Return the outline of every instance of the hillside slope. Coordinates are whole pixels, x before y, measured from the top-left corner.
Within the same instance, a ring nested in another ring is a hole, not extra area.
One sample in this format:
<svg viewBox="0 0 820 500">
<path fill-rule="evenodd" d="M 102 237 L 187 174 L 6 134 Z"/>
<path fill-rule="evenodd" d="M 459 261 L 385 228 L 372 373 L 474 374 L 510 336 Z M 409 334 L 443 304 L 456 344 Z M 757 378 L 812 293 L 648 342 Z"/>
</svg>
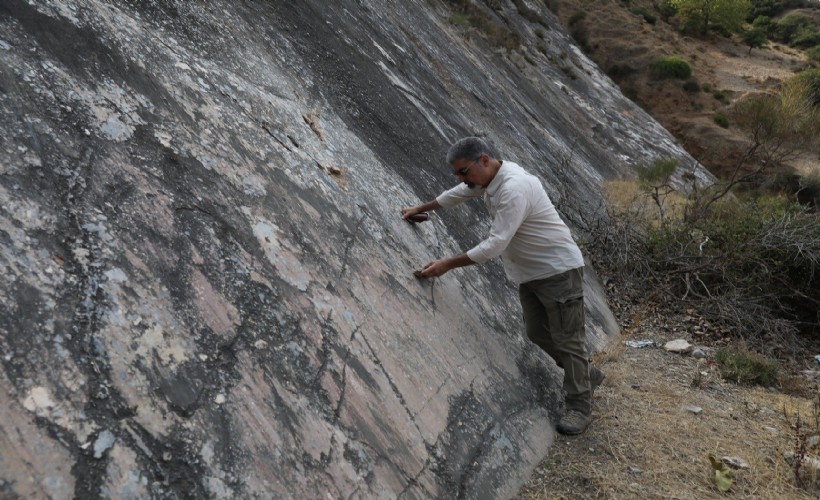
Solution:
<svg viewBox="0 0 820 500">
<path fill-rule="evenodd" d="M 586 51 L 595 62 L 619 84 L 623 92 L 638 103 L 676 137 L 685 148 L 719 177 L 730 170 L 747 145 L 748 136 L 730 121 L 728 129 L 715 123 L 715 116 L 731 116 L 732 105 L 749 94 L 776 91 L 781 83 L 801 70 L 812 66 L 803 52 L 771 41 L 765 47 L 749 51 L 737 35 L 729 38 L 713 34 L 703 37 L 688 36 L 680 33 L 676 25 L 665 22 L 653 6 L 653 1 L 638 0 L 627 2 L 616 0 L 590 3 L 576 0 L 556 0 L 551 4 L 565 27 L 584 43 Z M 690 63 L 693 75 L 687 80 L 659 80 L 651 76 L 650 65 L 659 58 L 672 55 L 679 56 Z M 805 151 L 789 162 L 789 166 L 804 175 L 820 172 L 820 159 L 815 152 Z M 653 25 L 635 12 L 641 9 L 657 18 Z M 805 10 L 806 16 L 820 15 L 820 10 Z"/>
</svg>

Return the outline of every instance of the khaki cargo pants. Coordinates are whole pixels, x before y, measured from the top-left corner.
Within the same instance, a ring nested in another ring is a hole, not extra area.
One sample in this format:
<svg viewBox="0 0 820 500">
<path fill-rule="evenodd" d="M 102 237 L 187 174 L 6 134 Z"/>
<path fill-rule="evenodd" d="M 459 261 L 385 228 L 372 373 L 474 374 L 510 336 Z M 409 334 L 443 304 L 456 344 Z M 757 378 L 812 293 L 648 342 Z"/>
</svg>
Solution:
<svg viewBox="0 0 820 500">
<path fill-rule="evenodd" d="M 583 291 L 583 268 L 578 268 L 551 277 L 519 284 L 519 292 L 528 337 L 554 359 L 558 366 L 564 369 L 563 388 L 566 394 L 566 410 L 575 409 L 587 415 L 591 415 L 591 398 L 588 355 L 585 340 Z"/>
</svg>

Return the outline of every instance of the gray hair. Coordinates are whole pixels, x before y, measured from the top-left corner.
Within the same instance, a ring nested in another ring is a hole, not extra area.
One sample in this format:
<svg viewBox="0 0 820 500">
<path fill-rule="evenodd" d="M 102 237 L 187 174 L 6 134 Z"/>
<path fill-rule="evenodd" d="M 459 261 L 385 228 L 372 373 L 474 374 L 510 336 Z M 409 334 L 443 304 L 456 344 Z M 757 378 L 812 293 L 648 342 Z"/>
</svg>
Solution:
<svg viewBox="0 0 820 500">
<path fill-rule="evenodd" d="M 448 150 L 446 159 L 448 164 L 452 165 L 456 161 L 460 159 L 477 160 L 482 154 L 487 154 L 491 157 L 495 157 L 493 151 L 487 142 L 478 137 L 465 137 L 454 143 Z"/>
</svg>

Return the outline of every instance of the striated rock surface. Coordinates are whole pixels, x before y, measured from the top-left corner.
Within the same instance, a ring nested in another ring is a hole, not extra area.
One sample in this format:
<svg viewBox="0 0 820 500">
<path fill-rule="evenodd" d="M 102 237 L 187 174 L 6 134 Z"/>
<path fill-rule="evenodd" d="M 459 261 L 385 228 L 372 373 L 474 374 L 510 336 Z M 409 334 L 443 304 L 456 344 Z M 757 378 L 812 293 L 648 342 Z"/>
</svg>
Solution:
<svg viewBox="0 0 820 500">
<path fill-rule="evenodd" d="M 502 158 L 513 159 L 541 177 L 553 197 L 570 196 L 595 207 L 603 179 L 632 175 L 635 167 L 666 156 L 685 157 L 684 167 L 704 182 L 709 179 L 660 126 L 630 102 L 583 56 L 540 1 L 501 1 L 499 11 L 484 10 L 491 22 L 521 36 L 523 47 L 508 53 L 474 30 L 451 25 L 445 4 L 425 1 L 255 1 L 3 0 L 0 13 L 0 497 L 341 498 L 480 498 L 512 495 L 548 450 L 561 401 L 559 373 L 550 360 L 522 337 L 521 308 L 498 263 L 456 271 L 432 282 L 417 282 L 411 272 L 434 257 L 453 254 L 478 242 L 489 225 L 481 203 L 434 215 L 429 222 L 412 226 L 399 219 L 399 208 L 433 197 L 455 181 L 442 161 L 448 143 L 462 135 L 484 134 L 496 143 Z M 599 348 L 618 330 L 592 271 L 587 273 L 590 345 Z"/>
</svg>

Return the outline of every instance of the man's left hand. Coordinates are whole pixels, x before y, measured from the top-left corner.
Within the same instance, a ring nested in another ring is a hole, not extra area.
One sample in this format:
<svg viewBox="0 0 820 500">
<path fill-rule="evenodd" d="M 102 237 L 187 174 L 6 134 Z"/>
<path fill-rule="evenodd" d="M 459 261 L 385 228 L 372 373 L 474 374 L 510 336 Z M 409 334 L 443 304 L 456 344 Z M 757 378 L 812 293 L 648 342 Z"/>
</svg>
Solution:
<svg viewBox="0 0 820 500">
<path fill-rule="evenodd" d="M 450 263 L 450 259 L 441 259 L 430 262 L 424 266 L 419 274 L 420 277 L 425 278 L 431 278 L 441 276 L 453 268 L 453 267 Z"/>
<path fill-rule="evenodd" d="M 435 260 L 430 262 L 424 266 L 421 270 L 413 274 L 420 278 L 431 278 L 440 276 L 453 269 L 470 265 L 475 264 L 466 253 L 450 258 Z"/>
</svg>

